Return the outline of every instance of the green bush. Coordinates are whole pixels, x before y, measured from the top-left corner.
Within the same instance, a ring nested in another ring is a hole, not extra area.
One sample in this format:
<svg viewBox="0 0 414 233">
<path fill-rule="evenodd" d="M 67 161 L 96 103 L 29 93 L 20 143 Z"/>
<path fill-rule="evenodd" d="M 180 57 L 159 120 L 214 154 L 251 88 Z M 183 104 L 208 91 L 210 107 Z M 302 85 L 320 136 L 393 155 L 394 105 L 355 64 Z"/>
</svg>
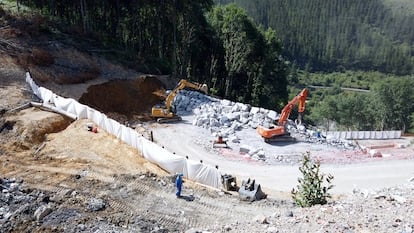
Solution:
<svg viewBox="0 0 414 233">
<path fill-rule="evenodd" d="M 306 152 L 303 157 L 302 165 L 298 168 L 303 175 L 303 178 L 298 179 L 299 184 L 297 187 L 297 191 L 294 187 L 292 190 L 292 197 L 296 204 L 302 207 L 309 207 L 318 204 L 322 205 L 327 203 L 327 198 L 331 197 L 328 191 L 334 187 L 330 184 L 334 177 L 331 175 L 320 174 L 320 162 L 311 160 L 310 156 L 310 152 Z M 328 183 L 327 187 L 323 185 L 324 180 Z"/>
</svg>

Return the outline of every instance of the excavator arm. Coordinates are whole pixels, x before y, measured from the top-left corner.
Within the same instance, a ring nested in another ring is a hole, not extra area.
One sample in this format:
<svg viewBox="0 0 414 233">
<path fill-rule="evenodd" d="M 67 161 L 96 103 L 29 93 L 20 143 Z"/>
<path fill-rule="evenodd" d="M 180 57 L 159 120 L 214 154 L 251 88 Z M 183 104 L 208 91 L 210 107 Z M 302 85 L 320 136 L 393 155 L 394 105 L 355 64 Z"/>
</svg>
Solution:
<svg viewBox="0 0 414 233">
<path fill-rule="evenodd" d="M 260 126 L 257 127 L 257 132 L 263 137 L 266 142 L 275 141 L 287 141 L 292 139 L 286 129 L 286 124 L 292 110 L 295 105 L 298 104 L 298 110 L 299 114 L 296 120 L 296 124 L 301 124 L 302 115 L 305 110 L 305 105 L 308 92 L 308 89 L 303 89 L 300 93 L 291 100 L 282 110 L 277 125 L 273 127 L 267 128 Z"/>
<path fill-rule="evenodd" d="M 175 112 L 172 107 L 175 96 L 177 95 L 179 91 L 187 87 L 192 89 L 199 90 L 207 94 L 208 90 L 208 88 L 206 84 L 202 84 L 190 82 L 184 79 L 181 79 L 179 83 L 176 86 L 169 94 L 166 98 L 165 101 L 165 105 L 157 105 L 152 108 L 151 116 L 155 118 L 157 118 L 157 122 L 162 123 L 177 121 L 181 120 L 181 117 L 176 115 Z"/>
<path fill-rule="evenodd" d="M 301 121 L 301 119 L 302 115 L 305 110 L 305 102 L 307 97 L 308 91 L 307 89 L 304 89 L 296 96 L 282 109 L 280 119 L 279 117 L 278 124 L 280 126 L 284 126 L 286 123 L 294 106 L 299 103 L 298 108 L 299 115 L 297 120 Z"/>
<path fill-rule="evenodd" d="M 205 84 L 193 83 L 188 81 L 184 79 L 181 79 L 179 83 L 176 86 L 170 93 L 166 98 L 165 103 L 166 103 L 166 107 L 170 112 L 171 110 L 172 103 L 175 97 L 178 93 L 178 92 L 186 87 L 193 88 L 191 89 L 199 90 L 207 94 L 208 90 L 207 85 Z"/>
</svg>

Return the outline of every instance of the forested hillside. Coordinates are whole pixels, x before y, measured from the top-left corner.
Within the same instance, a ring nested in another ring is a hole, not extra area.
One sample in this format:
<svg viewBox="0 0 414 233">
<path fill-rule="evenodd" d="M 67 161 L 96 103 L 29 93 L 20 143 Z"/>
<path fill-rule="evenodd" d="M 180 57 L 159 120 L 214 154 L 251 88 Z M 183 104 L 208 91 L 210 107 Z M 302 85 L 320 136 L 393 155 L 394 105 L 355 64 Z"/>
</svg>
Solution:
<svg viewBox="0 0 414 233">
<path fill-rule="evenodd" d="M 41 33 L 49 34 L 45 46 L 56 40 L 92 54 L 116 60 L 141 72 L 156 74 L 164 74 L 208 84 L 211 93 L 231 100 L 280 111 L 290 99 L 305 87 L 311 88 L 305 116 L 305 122 L 329 128 L 368 130 L 388 130 L 393 129 L 414 132 L 414 119 L 413 34 L 413 19 L 412 4 L 406 0 L 392 1 L 368 0 L 364 1 L 280 0 L 241 1 L 265 27 L 260 27 L 247 12 L 235 4 L 215 5 L 212 0 L 194 1 L 190 0 L 112 1 L 89 0 L 71 1 L 22 0 L 18 1 L 0 1 L 0 8 L 6 3 L 16 6 L 19 17 L 27 18 L 27 22 L 39 30 L 33 35 Z M 343 87 L 363 88 L 365 92 L 344 91 Z M 340 72 L 329 73 L 325 72 L 315 73 L 316 70 Z M 42 44 L 33 44 L 33 51 Z M 11 15 L 6 20 L 16 21 Z M 301 70 L 294 62 L 307 69 Z M 4 10 L 0 9 L 0 14 L 7 14 Z M 392 72 L 399 75 L 390 75 L 385 72 Z M 345 71 L 354 68 L 357 72 Z M 23 15 L 24 8 L 29 16 Z M 286 61 L 284 54 L 291 57 Z"/>
<path fill-rule="evenodd" d="M 234 2 L 248 11 L 249 15 L 266 28 L 270 27 L 276 30 L 277 34 L 282 40 L 285 49 L 285 53 L 291 61 L 296 61 L 300 67 L 315 71 L 338 71 L 346 69 L 363 70 L 374 70 L 402 75 L 414 73 L 414 5 L 412 0 L 329 0 L 220 0 L 216 2 L 223 3 Z"/>
<path fill-rule="evenodd" d="M 93 42 L 93 44 L 101 46 L 100 51 L 104 47 L 107 51 L 106 55 L 111 55 L 117 59 L 124 58 L 124 62 L 131 67 L 143 72 L 163 74 L 170 74 L 175 77 L 187 79 L 208 84 L 212 93 L 233 100 L 270 108 L 280 108 L 287 99 L 287 67 L 281 55 L 282 51 L 280 41 L 273 30 L 262 30 L 247 14 L 244 10 L 233 5 L 215 7 L 212 0 L 193 1 L 183 0 L 169 1 L 163 0 L 141 1 L 103 1 L 97 0 L 63 1 L 21 0 L 16 3 L 31 9 L 37 9 L 47 20 L 40 27 L 54 35 L 57 31 Z"/>
</svg>

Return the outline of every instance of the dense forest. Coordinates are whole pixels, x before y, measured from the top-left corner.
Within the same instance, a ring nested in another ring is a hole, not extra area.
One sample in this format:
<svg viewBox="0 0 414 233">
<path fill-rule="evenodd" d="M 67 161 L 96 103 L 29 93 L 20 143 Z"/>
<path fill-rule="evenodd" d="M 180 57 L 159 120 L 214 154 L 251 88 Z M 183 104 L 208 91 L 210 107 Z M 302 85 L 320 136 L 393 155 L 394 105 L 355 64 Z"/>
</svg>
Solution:
<svg viewBox="0 0 414 233">
<path fill-rule="evenodd" d="M 394 1 L 380 0 L 299 0 L 219 0 L 218 3 L 225 3 L 234 2 L 248 11 L 249 15 L 266 28 L 271 26 L 282 40 L 285 50 L 285 54 L 291 61 L 295 61 L 302 69 L 307 69 L 311 71 L 340 71 L 345 69 L 362 70 L 373 70 L 401 75 L 413 74 L 414 70 L 414 5 L 411 0 Z"/>
<path fill-rule="evenodd" d="M 413 11 L 408 10 L 403 14 L 389 2 L 384 6 L 380 0 L 346 1 L 334 0 L 330 1 L 312 0 L 301 1 L 291 0 L 235 1 L 245 6 L 260 24 L 248 15 L 247 11 L 235 4 L 215 5 L 213 0 L 192 1 L 188 0 L 115 1 L 105 0 L 50 1 L 46 0 L 19 0 L 18 4 L 36 9 L 51 22 L 46 30 L 53 34 L 58 30 L 116 51 L 116 59 L 124 58 L 123 62 L 141 71 L 164 74 L 208 84 L 211 93 L 232 100 L 279 111 L 304 87 L 311 89 L 305 117 L 305 122 L 331 129 L 376 130 L 400 130 L 414 132 L 414 125 L 413 28 Z M 350 90 L 345 87 L 364 90 Z"/>
<path fill-rule="evenodd" d="M 286 64 L 281 55 L 282 51 L 280 42 L 273 30 L 264 30 L 253 22 L 244 10 L 233 5 L 214 7 L 213 1 L 207 0 L 194 1 L 188 0 L 117 1 L 103 0 L 53 1 L 39 0 L 20 0 L 19 3 L 38 9 L 45 15 L 61 24 L 61 30 L 80 31 L 85 35 L 92 36 L 102 42 L 104 46 L 112 47 L 116 46 L 132 59 L 138 67 L 147 67 L 151 65 L 156 68 L 151 71 L 171 74 L 176 77 L 207 83 L 211 89 L 212 93 L 232 100 L 241 101 L 269 108 L 279 108 L 287 98 Z"/>
<path fill-rule="evenodd" d="M 309 108 L 306 115 L 307 120 L 328 130 L 340 129 L 341 130 L 401 130 L 404 132 L 414 132 L 414 78 L 409 76 L 401 77 L 385 75 L 377 72 L 354 72 L 348 71 L 346 72 L 325 74 L 315 73 L 311 73 L 300 77 L 299 83 L 307 82 L 314 85 L 307 85 L 310 90 L 311 98 L 307 104 Z M 357 89 L 362 86 L 368 89 Z M 353 87 L 357 88 L 344 88 L 344 86 Z"/>
</svg>

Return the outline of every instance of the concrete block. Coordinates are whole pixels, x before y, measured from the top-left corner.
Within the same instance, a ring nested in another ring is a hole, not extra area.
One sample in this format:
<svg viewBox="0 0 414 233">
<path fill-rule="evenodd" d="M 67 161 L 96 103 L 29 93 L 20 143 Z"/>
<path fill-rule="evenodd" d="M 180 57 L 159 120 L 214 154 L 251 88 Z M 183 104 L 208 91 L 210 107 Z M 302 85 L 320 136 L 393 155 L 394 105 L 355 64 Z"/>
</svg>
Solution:
<svg viewBox="0 0 414 233">
<path fill-rule="evenodd" d="M 233 105 L 231 110 L 232 112 L 236 112 L 240 111 L 240 107 L 238 103 L 237 103 Z"/>
<path fill-rule="evenodd" d="M 220 124 L 223 125 L 228 122 L 230 121 L 228 117 L 224 115 L 225 116 L 220 116 L 219 121 Z"/>
<path fill-rule="evenodd" d="M 272 120 L 276 120 L 278 116 L 278 113 L 276 111 L 270 110 L 267 115 L 267 117 L 271 119 Z"/>
<path fill-rule="evenodd" d="M 236 136 L 235 135 L 231 135 L 229 138 L 229 141 L 233 143 L 240 143 L 240 139 Z"/>
<path fill-rule="evenodd" d="M 249 145 L 240 145 L 240 150 L 239 148 L 240 153 L 244 153 L 248 154 L 250 152 L 251 148 Z"/>
<path fill-rule="evenodd" d="M 233 105 L 232 102 L 226 99 L 222 99 L 224 100 L 221 100 L 221 105 L 226 106 L 232 106 Z"/>
<path fill-rule="evenodd" d="M 257 114 L 260 110 L 260 108 L 256 107 L 252 107 L 250 111 L 250 113 L 255 114 Z"/>
<path fill-rule="evenodd" d="M 247 104 L 240 104 L 240 110 L 243 112 L 249 112 L 251 108 L 251 106 Z"/>
</svg>

